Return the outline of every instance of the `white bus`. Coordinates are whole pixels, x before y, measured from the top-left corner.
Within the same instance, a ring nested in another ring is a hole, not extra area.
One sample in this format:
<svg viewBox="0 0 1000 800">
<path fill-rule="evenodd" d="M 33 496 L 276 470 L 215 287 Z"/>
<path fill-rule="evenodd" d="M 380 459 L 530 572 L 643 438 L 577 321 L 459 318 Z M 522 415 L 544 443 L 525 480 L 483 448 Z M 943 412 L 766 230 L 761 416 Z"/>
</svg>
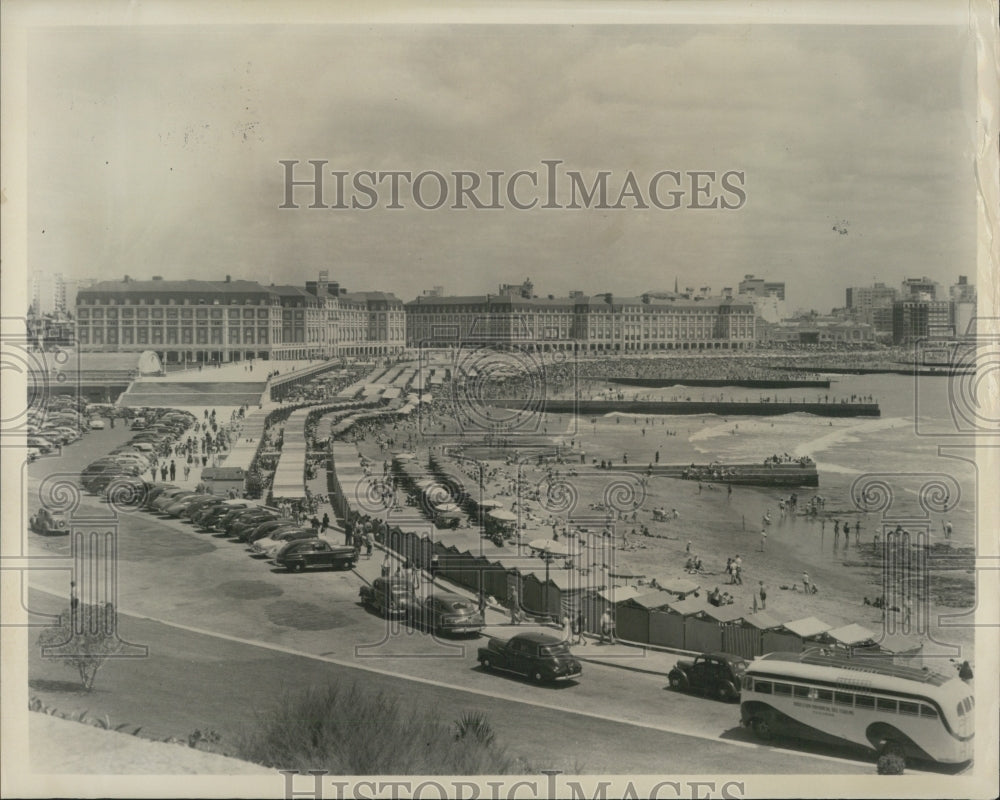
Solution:
<svg viewBox="0 0 1000 800">
<path fill-rule="evenodd" d="M 943 675 L 927 669 L 895 665 L 887 657 L 838 655 L 824 650 L 813 649 L 800 653 L 769 653 L 749 663 L 743 681 L 741 699 L 741 723 L 765 740 L 782 735 L 837 744 L 848 743 L 868 748 L 880 756 L 894 754 L 904 757 L 947 764 L 962 764 L 973 759 L 974 703 L 971 686 L 956 675 Z"/>
</svg>

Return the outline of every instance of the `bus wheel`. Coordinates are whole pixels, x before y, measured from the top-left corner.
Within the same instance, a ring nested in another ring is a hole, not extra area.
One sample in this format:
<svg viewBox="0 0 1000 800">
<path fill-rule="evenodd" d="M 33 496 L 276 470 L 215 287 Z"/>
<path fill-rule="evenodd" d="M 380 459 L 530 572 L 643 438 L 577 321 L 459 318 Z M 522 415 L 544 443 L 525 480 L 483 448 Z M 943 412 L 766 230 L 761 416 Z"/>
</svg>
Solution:
<svg viewBox="0 0 1000 800">
<path fill-rule="evenodd" d="M 752 731 L 762 740 L 772 740 L 774 733 L 770 720 L 765 716 L 761 715 L 753 718 L 751 722 Z"/>
</svg>

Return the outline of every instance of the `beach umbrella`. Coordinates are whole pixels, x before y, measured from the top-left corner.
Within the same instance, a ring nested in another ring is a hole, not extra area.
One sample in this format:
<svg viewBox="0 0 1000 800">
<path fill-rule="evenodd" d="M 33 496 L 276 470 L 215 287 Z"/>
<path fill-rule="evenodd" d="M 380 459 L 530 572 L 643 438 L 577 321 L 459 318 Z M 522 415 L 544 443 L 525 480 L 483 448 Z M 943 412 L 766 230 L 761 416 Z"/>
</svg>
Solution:
<svg viewBox="0 0 1000 800">
<path fill-rule="evenodd" d="M 657 578 L 657 584 L 660 588 L 673 594 L 682 595 L 687 595 L 693 592 L 698 591 L 701 587 L 699 583 L 685 578 L 669 578 L 661 579 Z"/>
<path fill-rule="evenodd" d="M 435 506 L 435 511 L 442 513 L 452 513 L 459 512 L 460 508 L 457 504 L 450 502 L 443 502 Z"/>
<path fill-rule="evenodd" d="M 572 551 L 571 547 L 566 543 L 546 538 L 532 540 L 527 545 L 532 549 L 542 553 L 554 556 L 567 556 L 571 555 Z"/>
<path fill-rule="evenodd" d="M 489 512 L 488 516 L 492 519 L 499 522 L 516 522 L 517 518 L 517 515 L 511 512 L 501 508 L 499 508 Z"/>
</svg>

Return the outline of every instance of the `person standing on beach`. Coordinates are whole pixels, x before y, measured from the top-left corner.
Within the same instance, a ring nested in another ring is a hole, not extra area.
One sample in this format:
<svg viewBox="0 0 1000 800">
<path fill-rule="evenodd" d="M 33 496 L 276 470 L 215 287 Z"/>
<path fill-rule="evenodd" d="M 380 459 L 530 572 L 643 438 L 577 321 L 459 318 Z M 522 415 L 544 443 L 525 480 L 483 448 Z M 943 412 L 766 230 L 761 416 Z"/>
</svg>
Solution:
<svg viewBox="0 0 1000 800">
<path fill-rule="evenodd" d="M 759 584 L 758 594 L 760 599 L 761 610 L 766 610 L 766 596 L 767 598 L 766 588 L 762 580 L 758 582 Z"/>
<path fill-rule="evenodd" d="M 762 528 L 761 533 L 760 531 L 761 543 L 760 548 L 762 553 L 766 551 L 766 545 L 767 535 L 766 530 Z"/>
<path fill-rule="evenodd" d="M 802 577 L 803 587 L 806 594 L 810 594 L 810 580 L 809 576 L 807 572 L 803 572 Z"/>
</svg>

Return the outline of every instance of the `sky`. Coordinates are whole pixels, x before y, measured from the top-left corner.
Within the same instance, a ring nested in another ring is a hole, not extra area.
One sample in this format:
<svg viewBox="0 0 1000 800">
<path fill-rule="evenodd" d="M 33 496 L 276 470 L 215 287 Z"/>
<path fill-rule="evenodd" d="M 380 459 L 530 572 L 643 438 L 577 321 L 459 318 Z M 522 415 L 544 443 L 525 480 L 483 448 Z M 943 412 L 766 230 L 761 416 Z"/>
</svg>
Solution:
<svg viewBox="0 0 1000 800">
<path fill-rule="evenodd" d="M 457 295 L 482 293 L 531 277 L 538 295 L 610 291 L 621 295 L 684 286 L 735 287 L 745 273 L 786 282 L 789 307 L 825 310 L 844 304 L 844 287 L 925 275 L 950 286 L 960 273 L 975 276 L 974 45 L 965 27 L 647 25 L 635 26 L 380 25 L 44 28 L 28 39 L 28 269 L 83 278 L 246 278 L 268 283 L 301 283 L 325 269 L 348 290 L 385 290 L 409 300 L 436 284 Z M 375 209 L 308 209 L 311 194 L 297 189 L 300 209 L 284 209 L 284 160 L 302 161 L 297 178 L 310 176 L 309 159 L 327 160 L 327 170 L 441 172 L 543 170 L 542 159 L 558 159 L 590 181 L 606 170 L 615 196 L 629 170 L 643 187 L 660 170 L 743 172 L 746 201 L 739 209 L 548 209 L 420 209 L 410 199 L 402 210 L 390 209 L 384 183 Z"/>
</svg>

